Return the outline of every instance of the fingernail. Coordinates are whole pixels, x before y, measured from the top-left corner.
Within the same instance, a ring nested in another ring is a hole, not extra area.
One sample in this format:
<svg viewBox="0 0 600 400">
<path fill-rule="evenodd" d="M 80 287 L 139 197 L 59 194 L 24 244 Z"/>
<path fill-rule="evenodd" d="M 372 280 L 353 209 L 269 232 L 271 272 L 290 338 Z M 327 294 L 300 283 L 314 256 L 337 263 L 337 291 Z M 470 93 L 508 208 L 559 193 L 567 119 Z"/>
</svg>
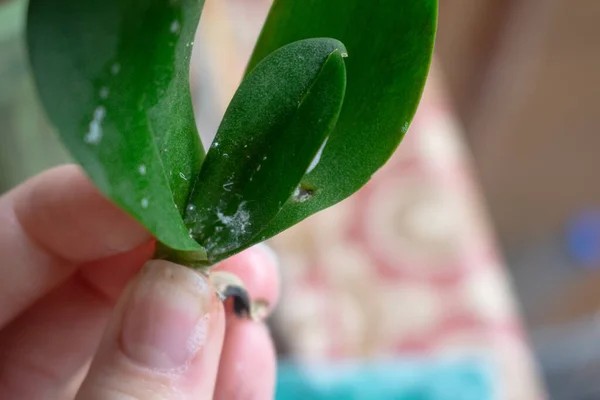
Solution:
<svg viewBox="0 0 600 400">
<path fill-rule="evenodd" d="M 188 268 L 158 259 L 146 264 L 126 306 L 122 328 L 121 343 L 123 352 L 134 361 L 149 368 L 158 369 L 173 369 L 183 367 L 190 363 L 206 342 L 210 320 L 210 311 L 214 295 L 206 280 L 198 273 Z"/>
</svg>

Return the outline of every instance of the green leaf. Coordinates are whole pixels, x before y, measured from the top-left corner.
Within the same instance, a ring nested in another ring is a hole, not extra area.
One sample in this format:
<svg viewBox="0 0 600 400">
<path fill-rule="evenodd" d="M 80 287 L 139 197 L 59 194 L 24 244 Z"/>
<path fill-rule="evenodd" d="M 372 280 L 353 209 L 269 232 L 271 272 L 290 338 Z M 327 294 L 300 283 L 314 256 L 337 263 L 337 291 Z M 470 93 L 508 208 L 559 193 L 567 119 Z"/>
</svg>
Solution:
<svg viewBox="0 0 600 400">
<path fill-rule="evenodd" d="M 34 76 L 43 105 L 69 151 L 83 167 L 100 190 L 143 224 L 164 244 L 173 249 L 196 252 L 197 257 L 203 257 L 203 250 L 189 235 L 182 219 L 188 196 L 203 159 L 203 152 L 195 126 L 189 84 L 189 64 L 193 41 L 203 4 L 203 0 L 30 0 L 27 27 L 28 48 Z"/>
<path fill-rule="evenodd" d="M 346 198 L 362 187 L 381 166 L 390 158 L 406 132 L 417 108 L 429 69 L 437 22 L 437 0 L 275 0 L 249 64 L 249 71 L 272 51 L 291 42 L 311 37 L 333 37 L 343 42 L 348 50 L 349 56 L 346 62 L 348 84 L 344 104 L 335 129 L 331 134 L 317 166 L 303 177 L 301 185 L 311 189 L 311 196 L 300 203 L 292 197 L 273 221 L 250 244 L 264 240 L 309 216 Z"/>
<path fill-rule="evenodd" d="M 335 39 L 309 39 L 290 44 L 273 52 L 254 68 L 243 81 L 231 102 L 202 168 L 186 213 L 186 221 L 196 239 L 206 248 L 210 262 L 215 262 L 248 246 L 249 241 L 272 220 L 297 188 L 300 181 L 335 125 L 343 102 L 346 83 L 346 76 L 343 58 L 347 52 L 344 45 Z"/>
</svg>

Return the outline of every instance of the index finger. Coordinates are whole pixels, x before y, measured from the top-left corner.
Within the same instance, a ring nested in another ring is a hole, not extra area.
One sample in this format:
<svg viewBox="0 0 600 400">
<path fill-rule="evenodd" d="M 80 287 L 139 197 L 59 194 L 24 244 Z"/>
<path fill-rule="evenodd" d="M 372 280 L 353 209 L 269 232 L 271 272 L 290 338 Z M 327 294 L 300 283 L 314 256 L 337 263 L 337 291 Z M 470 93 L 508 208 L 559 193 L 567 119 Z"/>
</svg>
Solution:
<svg viewBox="0 0 600 400">
<path fill-rule="evenodd" d="M 0 281 L 0 328 L 39 298 L 67 279 L 80 265 L 131 250 L 150 240 L 151 236 L 140 224 L 101 195 L 78 167 L 71 165 L 51 169 L 31 179 L 0 198 L 0 275 L 4 277 Z"/>
</svg>

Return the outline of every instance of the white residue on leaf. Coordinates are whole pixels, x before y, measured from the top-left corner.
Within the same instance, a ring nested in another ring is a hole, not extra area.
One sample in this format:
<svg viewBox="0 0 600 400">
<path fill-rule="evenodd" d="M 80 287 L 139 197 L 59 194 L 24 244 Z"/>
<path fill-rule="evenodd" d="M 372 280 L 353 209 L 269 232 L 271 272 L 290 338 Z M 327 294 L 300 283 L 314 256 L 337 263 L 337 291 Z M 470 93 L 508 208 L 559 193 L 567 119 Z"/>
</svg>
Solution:
<svg viewBox="0 0 600 400">
<path fill-rule="evenodd" d="M 267 160 L 267 156 L 265 156 L 264 155 L 263 160 Z"/>
<path fill-rule="evenodd" d="M 183 180 L 187 181 L 187 179 L 185 175 L 184 176 L 183 172 L 180 172 L 179 175 Z"/>
<path fill-rule="evenodd" d="M 261 167 L 261 165 L 259 164 L 256 169 L 257 172 L 260 171 Z"/>
<path fill-rule="evenodd" d="M 234 181 L 229 181 L 223 185 L 223 189 L 228 192 L 232 190 L 231 189 L 234 183 L 232 182 Z"/>
<path fill-rule="evenodd" d="M 219 146 L 219 143 L 218 142 L 214 142 L 213 144 L 213 148 L 214 146 L 215 148 Z"/>
<path fill-rule="evenodd" d="M 99 97 L 104 100 L 107 99 L 110 93 L 110 91 L 108 87 L 104 86 L 105 87 L 101 87 L 99 91 Z"/>
<path fill-rule="evenodd" d="M 346 52 L 341 52 L 341 56 L 342 58 L 346 58 L 348 57 L 348 53 Z"/>
<path fill-rule="evenodd" d="M 328 139 L 327 137 L 313 159 L 306 172 L 307 174 L 311 172 L 317 166 L 320 161 L 323 151 L 327 143 Z"/>
<path fill-rule="evenodd" d="M 408 131 L 409 127 L 409 123 L 408 121 L 404 123 L 402 127 L 402 133 L 406 133 Z"/>
<path fill-rule="evenodd" d="M 145 175 L 147 171 L 146 166 L 143 164 L 141 164 L 138 168 L 138 173 L 139 171 L 140 175 Z"/>
<path fill-rule="evenodd" d="M 196 209 L 195 205 L 191 204 L 190 203 L 187 207 L 187 211 L 190 212 L 196 211 L 194 210 Z"/>
<path fill-rule="evenodd" d="M 103 133 L 102 127 L 102 123 L 106 115 L 106 109 L 102 106 L 98 106 L 94 111 L 93 118 L 89 125 L 89 132 L 85 135 L 84 140 L 86 143 L 95 145 L 100 143 L 102 139 Z"/>
<path fill-rule="evenodd" d="M 149 204 L 149 202 L 148 198 L 142 198 L 140 203 L 143 209 L 144 207 L 144 209 L 148 208 Z"/>
<path fill-rule="evenodd" d="M 120 71 L 121 67 L 120 63 L 116 62 L 112 64 L 111 68 L 111 72 L 113 75 L 117 75 Z"/>
<path fill-rule="evenodd" d="M 180 27 L 179 21 L 177 20 L 175 20 L 171 23 L 170 28 L 170 32 L 175 34 L 179 33 Z"/>
<path fill-rule="evenodd" d="M 249 212 L 246 209 L 246 202 L 241 202 L 233 215 L 226 215 L 222 209 L 217 208 L 215 211 L 216 216 L 220 224 L 214 227 L 215 234 L 207 238 L 204 245 L 210 254 L 221 254 L 226 252 L 239 246 L 239 241 L 248 230 L 251 225 Z"/>
<path fill-rule="evenodd" d="M 217 210 L 216 216 L 219 220 L 230 232 L 234 238 L 238 238 L 241 235 L 246 233 L 248 228 L 250 225 L 250 215 L 247 210 L 245 210 L 246 202 L 241 202 L 238 207 L 236 211 L 233 215 L 229 216 L 224 214 L 221 210 Z"/>
</svg>

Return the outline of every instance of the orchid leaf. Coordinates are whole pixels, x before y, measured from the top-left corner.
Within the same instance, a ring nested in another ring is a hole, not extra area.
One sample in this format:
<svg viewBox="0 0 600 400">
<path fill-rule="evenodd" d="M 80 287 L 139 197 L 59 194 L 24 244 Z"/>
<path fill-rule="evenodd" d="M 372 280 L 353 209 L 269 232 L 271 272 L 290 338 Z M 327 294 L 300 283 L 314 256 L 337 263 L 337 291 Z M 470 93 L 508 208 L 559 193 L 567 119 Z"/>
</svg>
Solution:
<svg viewBox="0 0 600 400">
<path fill-rule="evenodd" d="M 203 152 L 195 124 L 189 85 L 189 68 L 191 51 L 203 4 L 203 0 L 29 0 L 27 39 L 32 69 L 42 104 L 66 147 L 102 192 L 144 225 L 166 246 L 177 250 L 203 252 L 202 248 L 190 237 L 181 218 L 193 183 L 202 163 Z"/>
<path fill-rule="evenodd" d="M 185 221 L 196 239 L 206 248 L 211 262 L 215 262 L 245 247 L 278 213 L 287 200 L 298 189 L 298 184 L 335 126 L 344 98 L 346 79 L 344 60 L 346 53 L 344 45 L 336 40 L 323 38 L 304 40 L 287 45 L 273 52 L 254 68 L 243 81 L 230 104 L 204 163 L 188 206 Z"/>
</svg>

